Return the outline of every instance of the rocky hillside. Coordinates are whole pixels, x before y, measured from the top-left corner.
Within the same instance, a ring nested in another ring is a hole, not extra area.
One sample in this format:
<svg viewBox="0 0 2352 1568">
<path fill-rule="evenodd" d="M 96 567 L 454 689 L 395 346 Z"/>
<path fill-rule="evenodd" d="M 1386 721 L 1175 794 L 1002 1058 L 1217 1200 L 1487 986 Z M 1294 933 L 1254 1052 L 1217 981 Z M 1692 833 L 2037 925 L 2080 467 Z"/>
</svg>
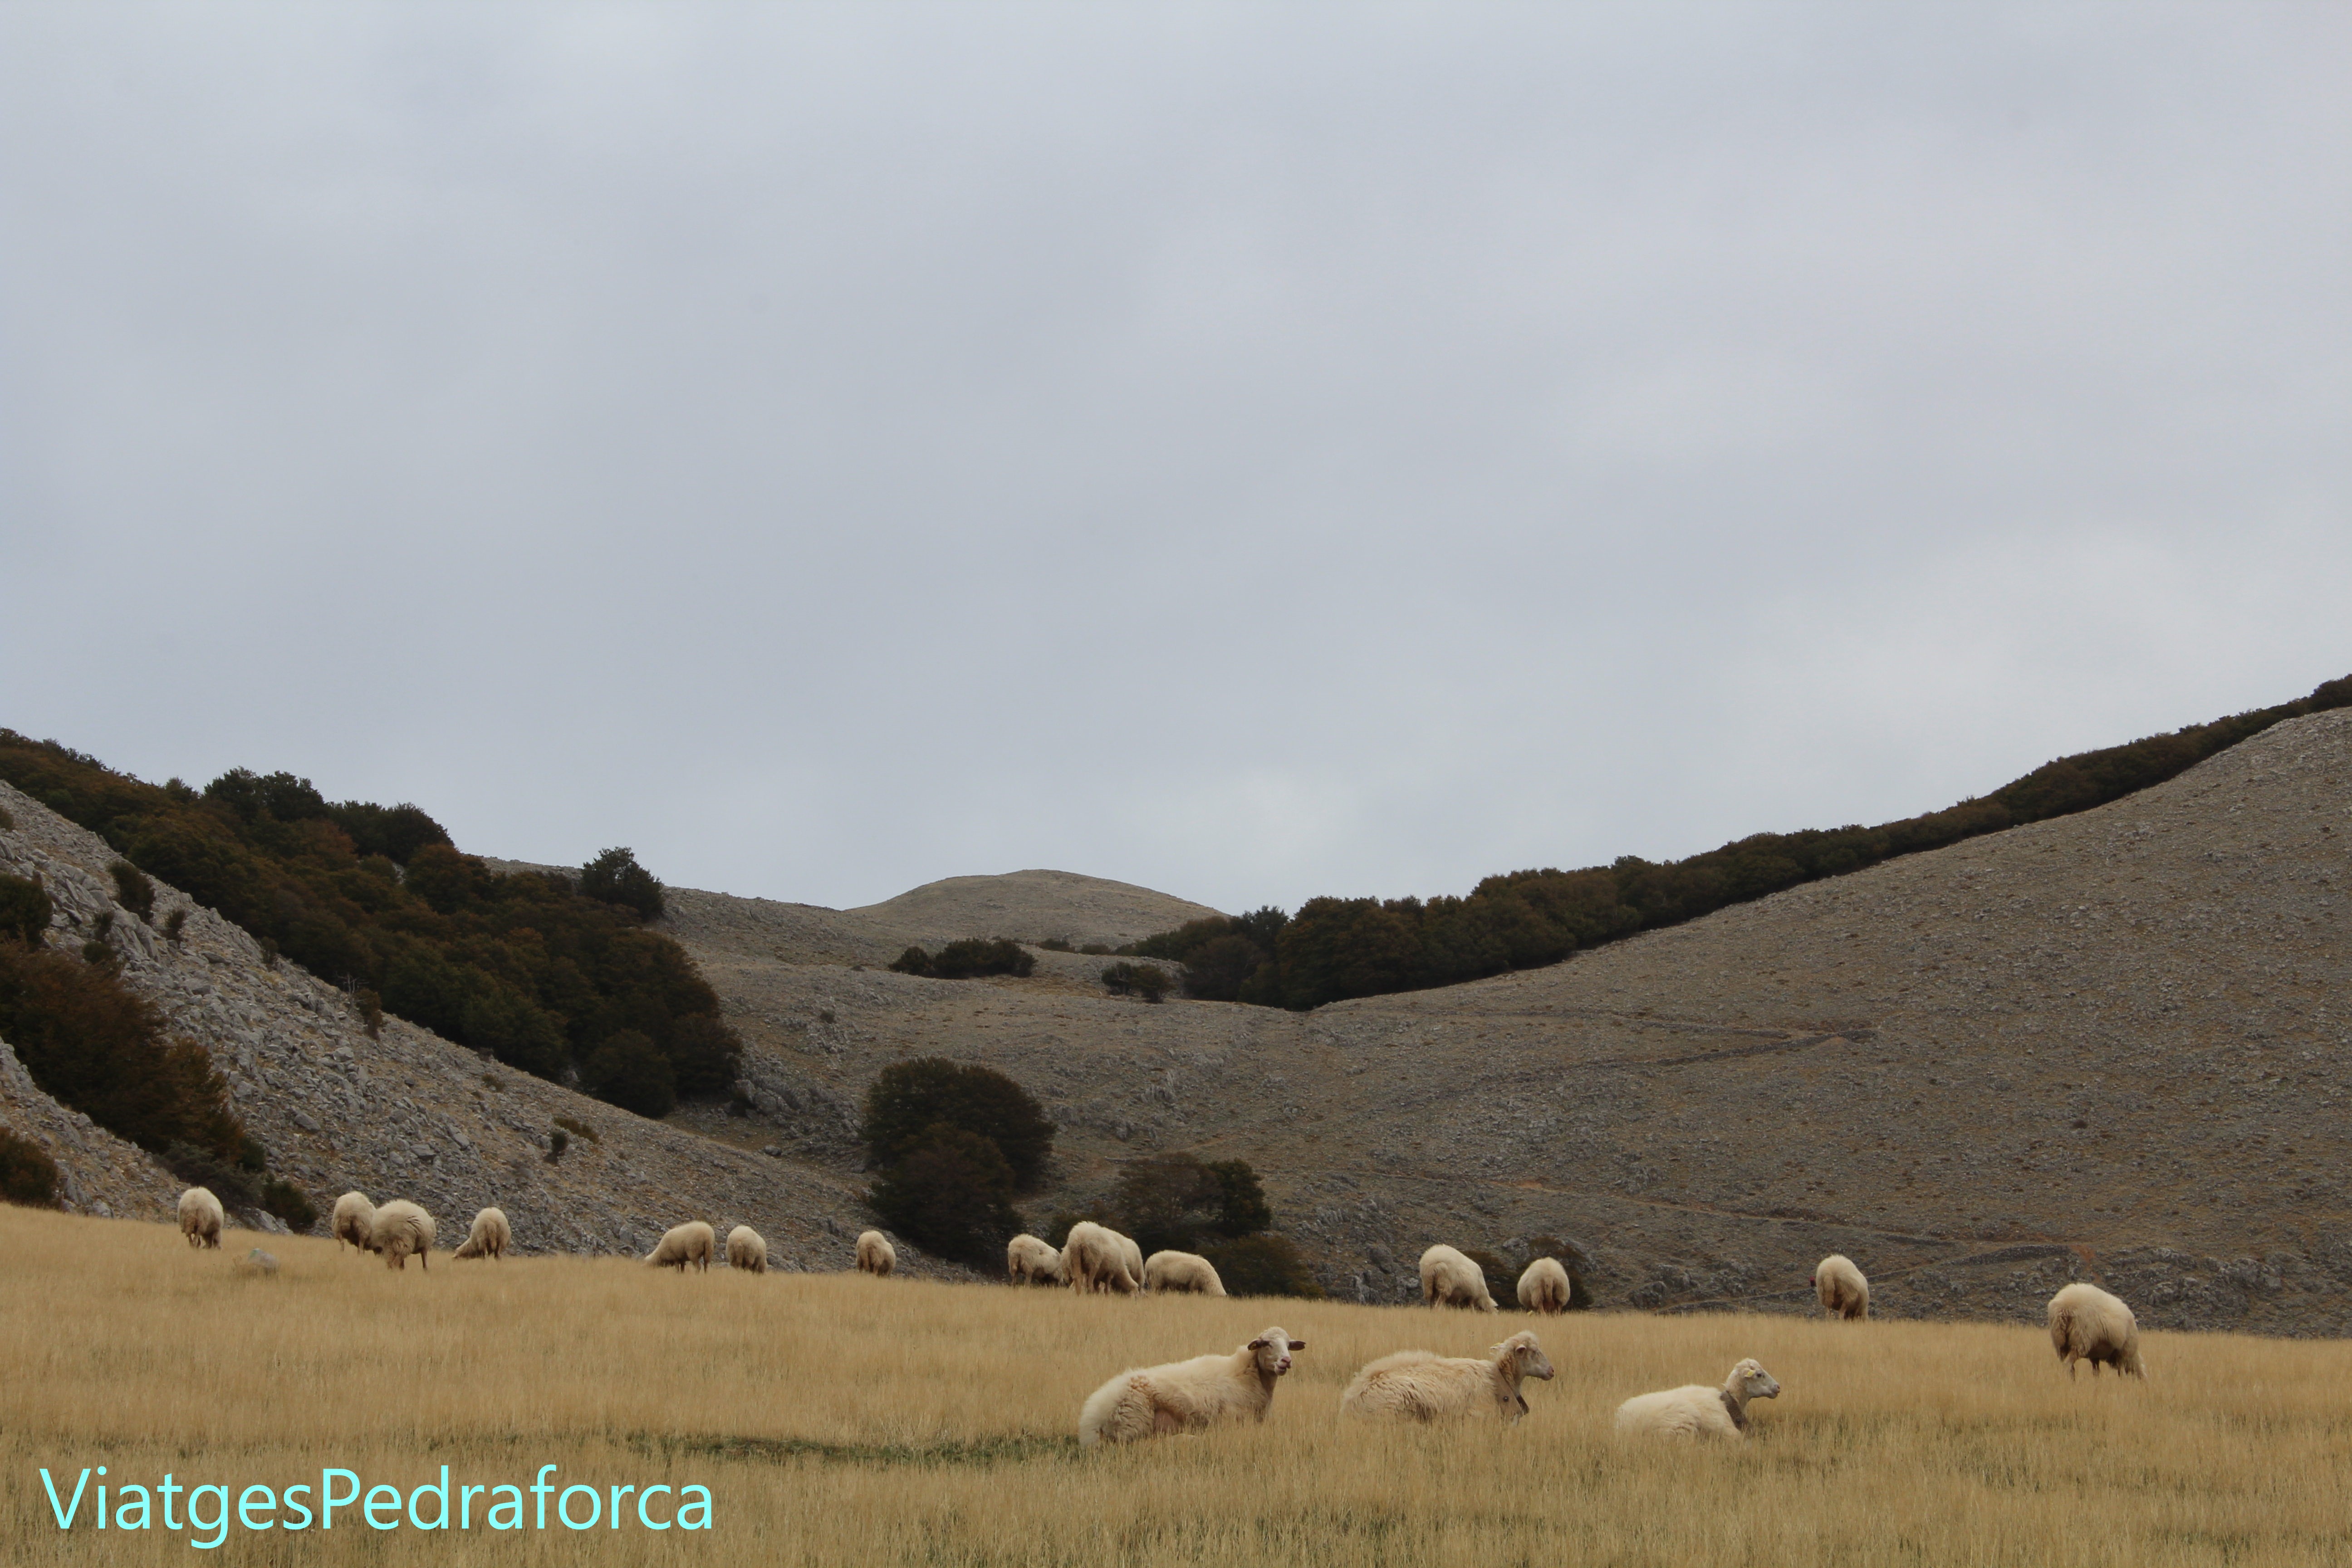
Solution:
<svg viewBox="0 0 2352 1568">
<path fill-rule="evenodd" d="M 268 1149 L 274 1169 L 301 1184 L 323 1211 L 346 1189 L 418 1200 L 442 1221 L 444 1246 L 455 1244 L 476 1208 L 494 1204 L 507 1211 L 522 1250 L 646 1251 L 667 1226 L 698 1216 L 725 1229 L 747 1222 L 765 1236 L 778 1268 L 845 1268 L 861 1217 L 854 1172 L 813 1169 L 679 1127 L 652 1122 L 498 1065 L 428 1032 L 388 1016 L 372 1037 L 343 994 L 289 963 L 271 963 L 244 931 L 159 882 L 153 916 L 158 927 L 173 909 L 190 909 L 179 946 L 118 905 L 106 868 L 117 857 L 100 839 L 2 784 L 0 805 L 16 826 L 0 835 L 0 872 L 39 877 L 58 909 L 51 942 L 76 949 L 108 909 L 126 984 L 163 1010 L 173 1030 L 204 1044 L 230 1085 L 235 1110 Z M 11 1054 L 0 1055 L 0 1122 L 45 1144 L 65 1176 L 71 1208 L 167 1219 L 181 1185 L 146 1156 L 41 1095 Z M 548 1159 L 559 1116 L 593 1131 L 571 1135 L 560 1160 Z M 930 1266 L 902 1252 L 918 1273 Z"/>
<path fill-rule="evenodd" d="M 1433 1239 L 1490 1247 L 1549 1232 L 1583 1247 L 1602 1303 L 1664 1309 L 1713 1302 L 1798 1310 L 1811 1263 L 1831 1249 L 1853 1254 L 1875 1279 L 1884 1310 L 1913 1316 L 2028 1316 L 2066 1278 L 2102 1277 L 2161 1325 L 2350 1332 L 2352 1028 L 2343 1011 L 2352 955 L 2352 715 L 2336 711 L 2285 722 L 2158 787 L 2105 806 L 1815 884 L 1531 973 L 1292 1015 L 1221 1004 L 1116 1000 L 1086 982 L 1096 963 L 1052 954 L 1029 981 L 936 982 L 883 973 L 806 942 L 793 906 L 681 894 L 669 921 L 728 1005 L 764 1116 L 795 1153 L 846 1169 L 845 1113 L 878 1067 L 910 1053 L 991 1061 L 1033 1087 L 1065 1128 L 1062 1181 L 1033 1213 L 1100 1194 L 1122 1158 L 1161 1148 L 1248 1158 L 1332 1289 L 1373 1300 L 1409 1294 L 1414 1257 Z"/>
</svg>

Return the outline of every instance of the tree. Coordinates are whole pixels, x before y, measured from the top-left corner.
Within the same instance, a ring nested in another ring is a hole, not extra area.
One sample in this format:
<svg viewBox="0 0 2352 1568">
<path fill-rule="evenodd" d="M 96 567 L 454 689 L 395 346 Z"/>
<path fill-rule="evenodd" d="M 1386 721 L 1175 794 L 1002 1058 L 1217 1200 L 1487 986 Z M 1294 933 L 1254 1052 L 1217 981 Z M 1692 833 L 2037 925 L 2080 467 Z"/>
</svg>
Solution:
<svg viewBox="0 0 2352 1568">
<path fill-rule="evenodd" d="M 867 1091 L 860 1133 L 872 1168 L 893 1166 L 935 1124 L 947 1124 L 987 1140 L 995 1146 L 1011 1171 L 1014 1191 L 1033 1191 L 1042 1183 L 1056 1130 L 1034 1098 L 1010 1078 L 991 1068 L 933 1058 L 893 1064 L 878 1074 Z"/>
<path fill-rule="evenodd" d="M 583 867 L 578 883 L 578 891 L 588 898 L 633 910 L 643 921 L 657 920 L 666 910 L 664 884 L 636 862 L 632 850 L 625 847 L 605 849 Z"/>
<path fill-rule="evenodd" d="M 675 1071 L 677 1092 L 682 1096 L 719 1097 L 731 1088 L 740 1076 L 741 1044 L 735 1032 L 713 1014 L 693 1013 L 673 1020 L 668 1035 L 667 1057 Z"/>
<path fill-rule="evenodd" d="M 676 1105 L 677 1085 L 672 1065 L 649 1037 L 638 1031 L 624 1029 L 614 1034 L 592 1051 L 582 1066 L 582 1087 L 598 1099 L 655 1120 L 666 1116 Z"/>
<path fill-rule="evenodd" d="M 0 938 L 14 938 L 28 945 L 39 945 L 51 922 L 54 911 L 52 902 L 39 880 L 0 873 Z"/>
<path fill-rule="evenodd" d="M 1205 1168 L 1216 1178 L 1222 1190 L 1222 1202 L 1214 1228 L 1223 1237 L 1236 1238 L 1265 1231 L 1273 1226 L 1272 1213 L 1256 1173 L 1245 1161 L 1234 1160 L 1210 1163 Z"/>
<path fill-rule="evenodd" d="M 1212 1232 L 1223 1212 L 1227 1190 L 1217 1175 L 1190 1153 L 1167 1153 L 1132 1162 L 1122 1170 L 1110 1201 L 1121 1230 L 1134 1238 L 1146 1254 L 1166 1249 L 1198 1252 L 1202 1237 Z"/>
<path fill-rule="evenodd" d="M 884 1225 L 939 1256 L 981 1267 L 1001 1259 L 1005 1243 L 1021 1229 L 1020 1217 L 1010 1205 L 1014 1173 L 992 1140 L 946 1122 L 934 1122 L 916 1134 L 867 1194 L 870 1205 Z"/>
<path fill-rule="evenodd" d="M 1215 1268 L 1229 1293 L 1238 1296 L 1285 1296 L 1318 1299 L 1326 1294 L 1297 1247 L 1287 1237 L 1273 1235 L 1257 1235 L 1206 1245 L 1201 1251 Z"/>
</svg>

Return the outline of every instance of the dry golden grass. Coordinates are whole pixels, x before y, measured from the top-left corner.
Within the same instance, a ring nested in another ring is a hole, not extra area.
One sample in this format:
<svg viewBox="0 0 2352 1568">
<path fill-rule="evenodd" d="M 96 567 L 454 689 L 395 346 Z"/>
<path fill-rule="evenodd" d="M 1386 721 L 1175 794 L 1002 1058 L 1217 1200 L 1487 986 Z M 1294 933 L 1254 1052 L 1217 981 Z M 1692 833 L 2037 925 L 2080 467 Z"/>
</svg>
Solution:
<svg viewBox="0 0 2352 1568">
<path fill-rule="evenodd" d="M 1314 1303 L 1071 1298 L 1060 1292 L 836 1277 L 658 1274 L 622 1259 L 530 1258 L 392 1272 L 321 1242 L 231 1235 L 223 1252 L 191 1255 L 170 1228 L 0 1207 L 0 1447 L 8 1479 L 0 1531 L 7 1560 L 65 1563 L 188 1560 L 188 1533 L 58 1532 L 37 1473 L 107 1464 L 111 1480 L 293 1484 L 341 1465 L 370 1483 L 522 1482 L 553 1461 L 559 1483 L 709 1485 L 717 1505 L 709 1534 L 621 1531 L 376 1534 L 346 1512 L 331 1533 L 229 1533 L 226 1551 L 248 1563 L 2336 1563 L 2352 1557 L 2352 1346 L 2220 1336 L 2152 1335 L 2148 1384 L 2065 1378 L 2038 1326 L 1837 1325 L 1770 1317 L 1581 1316 L 1537 1325 L 1560 1375 L 1528 1389 L 1532 1415 L 1514 1431 L 1343 1426 L 1337 1395 L 1361 1363 L 1404 1346 L 1472 1353 L 1502 1335 L 1496 1318 Z M 1308 1341 L 1265 1425 L 1084 1455 L 1071 1437 L 1084 1394 L 1119 1368 L 1234 1347 L 1273 1321 Z M 1744 1447 L 1628 1450 L 1609 1436 L 1609 1413 L 1626 1394 L 1720 1375 L 1752 1353 L 1785 1385 Z M 283 1260 L 276 1279 L 241 1278 L 235 1259 L 258 1240 Z"/>
</svg>

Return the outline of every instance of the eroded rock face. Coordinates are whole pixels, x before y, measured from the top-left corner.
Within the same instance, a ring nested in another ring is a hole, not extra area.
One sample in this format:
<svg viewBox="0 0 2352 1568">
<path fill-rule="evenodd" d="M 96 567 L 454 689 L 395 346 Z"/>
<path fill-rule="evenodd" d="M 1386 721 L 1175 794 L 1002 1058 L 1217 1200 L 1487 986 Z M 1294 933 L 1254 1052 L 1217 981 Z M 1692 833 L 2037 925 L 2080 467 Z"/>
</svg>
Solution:
<svg viewBox="0 0 2352 1568">
<path fill-rule="evenodd" d="M 511 1218 L 517 1251 L 643 1252 L 672 1224 L 705 1217 L 720 1230 L 748 1222 L 769 1239 L 772 1268 L 845 1269 L 854 1260 L 837 1236 L 865 1224 L 851 1180 L 635 1116 L 507 1068 L 391 1016 L 373 1038 L 344 993 L 286 961 L 272 964 L 245 931 L 159 880 L 151 926 L 115 903 L 110 846 L 19 792 L 0 784 L 0 803 L 17 826 L 0 835 L 0 871 L 39 878 L 57 908 L 51 944 L 77 952 L 107 911 L 124 983 L 161 1008 L 171 1028 L 205 1045 L 230 1087 L 235 1110 L 268 1150 L 273 1171 L 301 1184 L 323 1215 L 344 1190 L 417 1201 L 459 1237 L 477 1208 L 496 1205 Z M 70 1182 L 76 1208 L 169 1220 L 181 1184 L 145 1155 L 39 1094 L 11 1054 L 0 1058 L 0 1115 L 49 1149 Z M 560 1161 L 547 1159 L 556 1116 L 593 1129 L 593 1138 L 572 1134 Z M 188 911 L 177 945 L 162 936 L 163 922 L 181 908 Z M 900 1242 L 902 1268 L 936 1269 Z"/>
</svg>

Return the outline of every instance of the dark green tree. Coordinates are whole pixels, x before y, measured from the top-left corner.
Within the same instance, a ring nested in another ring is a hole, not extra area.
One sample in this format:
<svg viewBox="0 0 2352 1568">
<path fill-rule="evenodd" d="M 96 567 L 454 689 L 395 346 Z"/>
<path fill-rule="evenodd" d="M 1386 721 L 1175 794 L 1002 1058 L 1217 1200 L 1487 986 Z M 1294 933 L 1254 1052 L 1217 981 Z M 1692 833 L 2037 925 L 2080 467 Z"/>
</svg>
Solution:
<svg viewBox="0 0 2352 1568">
<path fill-rule="evenodd" d="M 1212 1233 L 1223 1215 L 1227 1192 L 1220 1177 L 1192 1154 L 1164 1153 L 1129 1163 L 1120 1173 L 1109 1204 L 1118 1219 L 1118 1228 L 1133 1238 L 1147 1255 L 1162 1249 L 1198 1251 L 1203 1237 Z"/>
<path fill-rule="evenodd" d="M 937 1255 L 981 1268 L 1001 1261 L 1005 1243 L 1020 1230 L 1021 1219 L 1011 1205 L 1014 1174 L 993 1141 L 947 1122 L 936 1122 L 919 1131 L 883 1173 L 869 1194 L 869 1205 L 886 1226 Z"/>
<path fill-rule="evenodd" d="M 40 943 L 54 917 L 53 904 L 39 880 L 0 873 L 0 938 L 11 939 L 31 945 Z"/>
<path fill-rule="evenodd" d="M 880 1071 L 866 1093 L 860 1132 L 872 1168 L 894 1165 L 935 1124 L 946 1124 L 987 1140 L 997 1148 L 1011 1172 L 1014 1191 L 1033 1191 L 1042 1183 L 1053 1149 L 1055 1128 L 1036 1100 L 1015 1081 L 992 1068 L 936 1058 L 896 1063 Z"/>
<path fill-rule="evenodd" d="M 117 889 L 117 902 L 143 921 L 148 921 L 152 916 L 155 896 L 152 883 L 144 874 L 128 861 L 118 859 L 110 865 L 109 871 Z"/>
<path fill-rule="evenodd" d="M 676 1077 L 669 1060 L 647 1036 L 638 1031 L 624 1029 L 614 1033 L 589 1053 L 581 1068 L 582 1088 L 596 1098 L 654 1120 L 667 1115 L 677 1100 Z"/>
<path fill-rule="evenodd" d="M 1271 1229 L 1274 1218 L 1257 1174 L 1245 1161 L 1234 1160 L 1209 1163 L 1205 1168 L 1218 1181 L 1223 1197 L 1213 1229 L 1222 1237 L 1234 1239 Z"/>
<path fill-rule="evenodd" d="M 607 848 L 583 868 L 577 885 L 582 895 L 634 910 L 642 921 L 657 920 L 665 910 L 665 890 L 661 881 L 637 863 L 631 849 L 625 847 Z"/>
<path fill-rule="evenodd" d="M 1216 1269 L 1228 1293 L 1237 1296 L 1282 1296 L 1318 1299 L 1326 1294 L 1295 1244 L 1279 1235 L 1255 1235 L 1204 1245 L 1201 1253 Z"/>
</svg>

